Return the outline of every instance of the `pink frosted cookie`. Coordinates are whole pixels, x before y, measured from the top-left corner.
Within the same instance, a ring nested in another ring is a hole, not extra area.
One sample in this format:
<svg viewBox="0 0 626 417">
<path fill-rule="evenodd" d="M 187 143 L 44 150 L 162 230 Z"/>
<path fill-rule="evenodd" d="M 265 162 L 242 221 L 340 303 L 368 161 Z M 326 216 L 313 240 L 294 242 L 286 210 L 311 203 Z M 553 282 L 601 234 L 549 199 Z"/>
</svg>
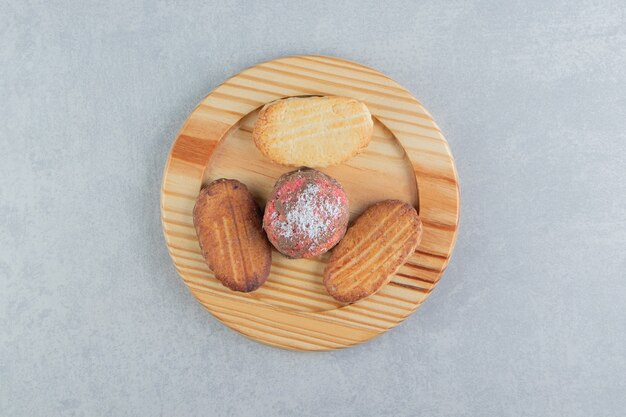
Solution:
<svg viewBox="0 0 626 417">
<path fill-rule="evenodd" d="M 311 258 L 324 253 L 338 243 L 345 233 L 349 217 L 348 199 L 341 185 L 334 179 L 318 171 L 305 167 L 282 175 L 278 180 L 265 208 L 263 226 L 271 243 L 275 246 L 278 251 L 291 258 Z"/>
</svg>

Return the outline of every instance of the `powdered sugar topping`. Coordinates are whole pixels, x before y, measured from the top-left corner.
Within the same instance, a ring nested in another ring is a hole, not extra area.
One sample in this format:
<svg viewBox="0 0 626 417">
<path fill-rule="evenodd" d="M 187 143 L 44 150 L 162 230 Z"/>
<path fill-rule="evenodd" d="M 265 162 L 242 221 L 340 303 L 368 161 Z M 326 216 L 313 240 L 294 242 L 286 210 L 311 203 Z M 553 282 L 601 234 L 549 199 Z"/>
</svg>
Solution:
<svg viewBox="0 0 626 417">
<path fill-rule="evenodd" d="M 319 185 L 313 183 L 305 185 L 299 193 L 294 201 L 287 203 L 289 208 L 284 215 L 284 218 L 279 218 L 278 212 L 272 212 L 271 221 L 283 238 L 290 239 L 296 234 L 311 239 L 311 241 L 316 243 L 323 239 L 328 230 L 342 214 L 342 202 L 340 196 L 332 194 L 321 194 Z"/>
</svg>

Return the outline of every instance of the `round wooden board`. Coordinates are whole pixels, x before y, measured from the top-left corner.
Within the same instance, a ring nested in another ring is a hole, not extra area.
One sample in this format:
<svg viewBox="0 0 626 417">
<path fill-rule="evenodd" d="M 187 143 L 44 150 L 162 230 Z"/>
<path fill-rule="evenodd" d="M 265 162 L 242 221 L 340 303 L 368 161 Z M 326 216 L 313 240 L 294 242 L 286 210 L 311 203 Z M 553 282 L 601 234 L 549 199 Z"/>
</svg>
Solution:
<svg viewBox="0 0 626 417">
<path fill-rule="evenodd" d="M 192 293 L 214 316 L 233 329 L 257 341 L 284 348 L 300 350 L 326 350 L 342 348 L 366 341 L 394 327 L 410 314 L 427 298 L 446 267 L 455 242 L 459 216 L 459 195 L 456 169 L 447 142 L 429 113 L 409 92 L 385 75 L 367 67 L 342 59 L 320 56 L 293 56 L 266 62 L 239 73 L 211 92 L 190 115 L 176 138 L 166 164 L 161 194 L 161 214 L 166 243 L 177 270 Z M 259 108 L 269 102 L 286 96 L 331 95 L 352 97 L 366 103 L 375 119 L 374 136 L 366 151 L 344 164 L 321 170 L 339 180 L 349 196 L 352 221 L 371 203 L 393 197 L 412 203 L 418 210 L 424 226 L 422 241 L 416 251 L 394 276 L 391 282 L 375 295 L 350 305 L 342 305 L 327 294 L 322 283 L 322 274 L 327 255 L 311 260 L 290 260 L 273 250 L 271 273 L 266 283 L 257 291 L 245 294 L 231 291 L 216 280 L 202 258 L 192 219 L 192 210 L 201 186 L 219 178 L 234 178 L 246 184 L 262 208 L 280 174 L 295 169 L 277 165 L 262 156 L 253 144 L 251 133 Z"/>
</svg>

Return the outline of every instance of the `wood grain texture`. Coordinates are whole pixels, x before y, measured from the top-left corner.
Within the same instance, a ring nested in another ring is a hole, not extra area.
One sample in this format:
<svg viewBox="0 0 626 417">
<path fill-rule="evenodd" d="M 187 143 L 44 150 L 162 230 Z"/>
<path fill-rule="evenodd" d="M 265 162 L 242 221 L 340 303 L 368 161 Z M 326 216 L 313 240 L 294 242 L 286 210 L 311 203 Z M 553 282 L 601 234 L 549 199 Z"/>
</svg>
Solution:
<svg viewBox="0 0 626 417">
<path fill-rule="evenodd" d="M 342 59 L 320 56 L 295 56 L 274 60 L 249 68 L 226 81 L 207 96 L 190 115 L 176 138 L 166 164 L 161 194 L 161 215 L 166 242 L 175 267 L 194 296 L 218 319 L 235 330 L 257 341 L 284 348 L 300 350 L 326 350 L 342 348 L 366 341 L 394 327 L 410 314 L 427 298 L 446 267 L 455 243 L 459 216 L 459 193 L 456 169 L 447 142 L 429 113 L 408 91 L 386 76 L 372 69 Z M 415 251 L 387 285 L 374 295 L 350 305 L 342 305 L 327 294 L 322 282 L 324 266 L 327 258 L 290 260 L 273 250 L 270 276 L 264 286 L 252 293 L 236 293 L 222 286 L 204 263 L 193 226 L 192 209 L 202 185 L 222 177 L 236 179 L 246 184 L 259 204 L 263 207 L 278 176 L 292 169 L 274 164 L 263 156 L 254 145 L 251 132 L 260 108 L 268 102 L 281 98 L 301 95 L 335 95 L 351 97 L 365 102 L 374 117 L 374 137 L 365 151 L 346 163 L 320 170 L 340 181 L 349 196 L 352 220 L 368 206 L 383 199 L 397 199 L 411 203 L 418 209 L 423 225 L 422 239 Z"/>
</svg>

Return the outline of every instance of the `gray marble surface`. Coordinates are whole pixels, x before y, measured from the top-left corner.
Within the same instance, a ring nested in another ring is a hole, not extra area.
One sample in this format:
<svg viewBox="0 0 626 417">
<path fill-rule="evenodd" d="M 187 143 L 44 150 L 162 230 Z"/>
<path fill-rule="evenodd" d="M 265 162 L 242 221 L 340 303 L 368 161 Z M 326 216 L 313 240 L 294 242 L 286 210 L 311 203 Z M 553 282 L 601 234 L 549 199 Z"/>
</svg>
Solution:
<svg viewBox="0 0 626 417">
<path fill-rule="evenodd" d="M 349 416 L 624 416 L 626 403 L 626 5 L 620 0 L 507 2 L 499 1 L 352 2 L 330 1 L 214 2 L 106 1 L 0 1 L 0 416 Z M 257 344 L 225 328 L 196 303 L 174 271 L 163 242 L 159 218 L 159 188 L 166 155 L 178 128 L 201 98 L 229 76 L 257 62 L 285 55 L 306 53 L 342 56 L 381 70 L 411 90 L 432 112 L 448 139 L 457 161 L 462 193 L 461 227 L 455 255 L 442 281 L 423 307 L 396 329 L 364 345 L 328 354 L 293 353 Z"/>
</svg>

